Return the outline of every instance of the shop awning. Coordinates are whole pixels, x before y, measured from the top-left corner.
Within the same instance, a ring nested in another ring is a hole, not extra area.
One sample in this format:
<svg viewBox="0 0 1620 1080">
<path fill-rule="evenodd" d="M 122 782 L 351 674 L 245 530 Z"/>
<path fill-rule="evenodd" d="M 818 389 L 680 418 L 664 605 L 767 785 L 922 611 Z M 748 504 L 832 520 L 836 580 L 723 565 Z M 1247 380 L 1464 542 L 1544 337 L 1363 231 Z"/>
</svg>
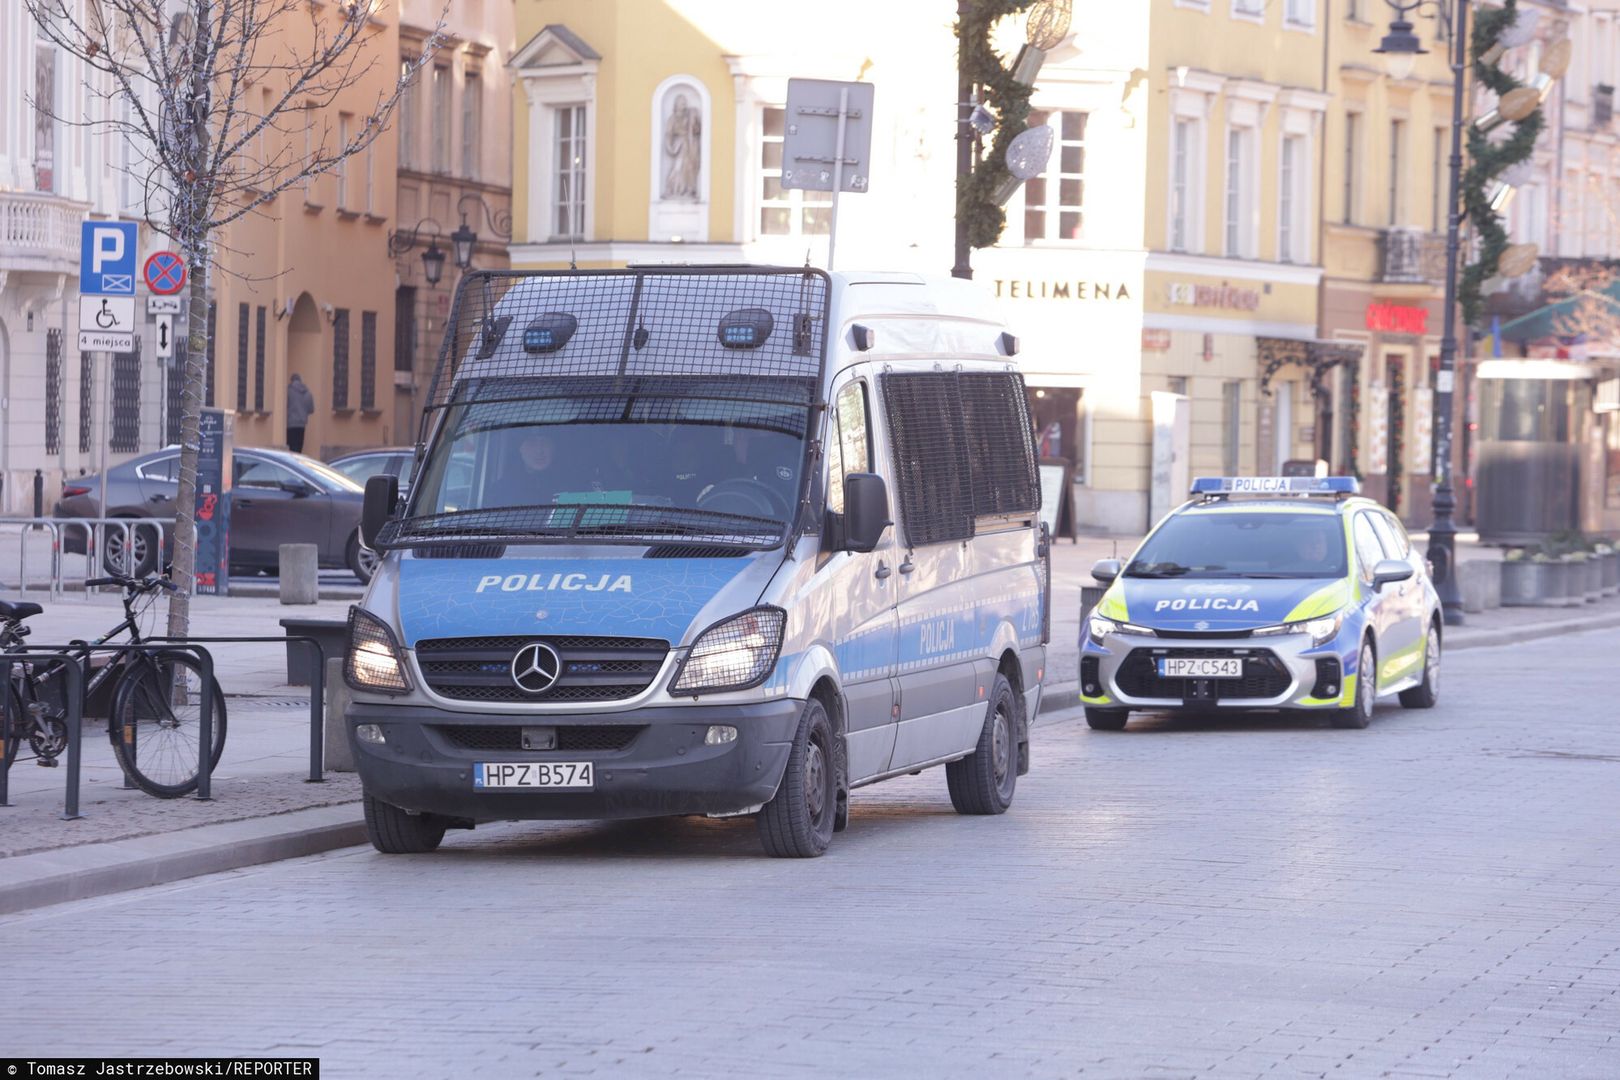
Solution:
<svg viewBox="0 0 1620 1080">
<path fill-rule="evenodd" d="M 1603 321 L 1620 319 L 1620 277 L 1601 290 L 1585 290 L 1502 324 L 1500 332 L 1504 339 L 1525 342 L 1557 337 L 1575 337 L 1583 332 L 1582 323 L 1591 323 L 1594 317 Z"/>
</svg>

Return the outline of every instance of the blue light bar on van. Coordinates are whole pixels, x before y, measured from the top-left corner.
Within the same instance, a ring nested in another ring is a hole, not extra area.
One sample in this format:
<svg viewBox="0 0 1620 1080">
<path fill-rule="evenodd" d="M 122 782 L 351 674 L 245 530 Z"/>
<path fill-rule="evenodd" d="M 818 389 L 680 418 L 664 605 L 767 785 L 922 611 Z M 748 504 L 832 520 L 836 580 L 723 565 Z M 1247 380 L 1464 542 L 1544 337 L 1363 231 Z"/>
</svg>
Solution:
<svg viewBox="0 0 1620 1080">
<path fill-rule="evenodd" d="M 577 319 L 569 313 L 547 312 L 528 323 L 523 332 L 523 346 L 526 353 L 552 353 L 563 348 L 578 327 Z"/>
<path fill-rule="evenodd" d="M 762 308 L 753 307 L 733 310 L 724 316 L 718 325 L 718 341 L 727 349 L 754 349 L 764 344 L 772 332 L 774 321 L 769 311 Z"/>
<path fill-rule="evenodd" d="M 1248 494 L 1352 495 L 1360 492 L 1359 481 L 1353 477 L 1342 476 L 1338 477 L 1200 477 L 1193 481 L 1191 493 L 1195 495 Z"/>
</svg>

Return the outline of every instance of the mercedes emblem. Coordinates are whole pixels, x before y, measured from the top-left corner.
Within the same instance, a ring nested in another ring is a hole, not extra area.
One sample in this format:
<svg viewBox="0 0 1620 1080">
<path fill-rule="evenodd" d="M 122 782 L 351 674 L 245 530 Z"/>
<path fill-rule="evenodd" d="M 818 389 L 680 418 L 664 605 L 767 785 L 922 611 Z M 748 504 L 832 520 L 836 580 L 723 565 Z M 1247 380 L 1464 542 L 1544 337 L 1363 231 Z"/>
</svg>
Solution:
<svg viewBox="0 0 1620 1080">
<path fill-rule="evenodd" d="M 532 642 L 521 647 L 515 654 L 511 663 L 511 675 L 516 686 L 525 693 L 533 695 L 544 693 L 555 685 L 561 673 L 562 663 L 558 653 L 550 646 L 542 642 Z"/>
</svg>

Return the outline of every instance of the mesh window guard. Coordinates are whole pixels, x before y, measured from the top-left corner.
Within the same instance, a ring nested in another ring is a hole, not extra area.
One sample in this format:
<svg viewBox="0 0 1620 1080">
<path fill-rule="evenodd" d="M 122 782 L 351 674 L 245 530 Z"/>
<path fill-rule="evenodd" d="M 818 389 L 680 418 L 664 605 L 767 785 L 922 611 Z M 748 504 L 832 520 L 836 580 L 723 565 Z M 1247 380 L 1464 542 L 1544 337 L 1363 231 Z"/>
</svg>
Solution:
<svg viewBox="0 0 1620 1080">
<path fill-rule="evenodd" d="M 971 538 L 977 516 L 1033 512 L 1040 506 L 1032 430 L 1021 376 L 1014 373 L 984 372 L 885 373 L 880 379 L 893 446 L 900 512 L 908 543 L 914 545 Z"/>
</svg>

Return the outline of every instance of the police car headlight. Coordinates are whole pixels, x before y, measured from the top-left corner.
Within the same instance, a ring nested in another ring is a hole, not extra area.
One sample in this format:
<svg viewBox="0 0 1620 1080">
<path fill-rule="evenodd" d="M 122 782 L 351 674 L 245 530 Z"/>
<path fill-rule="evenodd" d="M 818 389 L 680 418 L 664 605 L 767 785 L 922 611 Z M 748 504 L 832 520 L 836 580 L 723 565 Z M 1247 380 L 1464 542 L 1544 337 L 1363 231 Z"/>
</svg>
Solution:
<svg viewBox="0 0 1620 1080">
<path fill-rule="evenodd" d="M 400 650 L 388 625 L 370 613 L 358 607 L 351 607 L 349 623 L 349 644 L 344 666 L 345 680 L 353 689 L 392 694 L 408 693 L 412 687 L 403 663 Z"/>
<path fill-rule="evenodd" d="M 761 684 L 774 666 L 781 646 L 785 624 L 785 612 L 776 608 L 757 608 L 727 619 L 705 630 L 692 645 L 672 686 L 672 692 L 693 694 L 747 689 Z"/>
<path fill-rule="evenodd" d="M 1155 631 L 1149 628 L 1093 615 L 1088 622 L 1088 632 L 1092 641 L 1099 645 L 1103 644 L 1105 637 L 1111 634 L 1123 633 L 1141 636 L 1157 636 Z"/>
<path fill-rule="evenodd" d="M 1325 644 L 1337 635 L 1343 623 L 1344 613 L 1342 610 L 1331 615 L 1309 620 L 1298 621 L 1259 628 L 1251 632 L 1251 636 L 1256 637 L 1303 634 L 1310 636 L 1313 646 Z"/>
</svg>

